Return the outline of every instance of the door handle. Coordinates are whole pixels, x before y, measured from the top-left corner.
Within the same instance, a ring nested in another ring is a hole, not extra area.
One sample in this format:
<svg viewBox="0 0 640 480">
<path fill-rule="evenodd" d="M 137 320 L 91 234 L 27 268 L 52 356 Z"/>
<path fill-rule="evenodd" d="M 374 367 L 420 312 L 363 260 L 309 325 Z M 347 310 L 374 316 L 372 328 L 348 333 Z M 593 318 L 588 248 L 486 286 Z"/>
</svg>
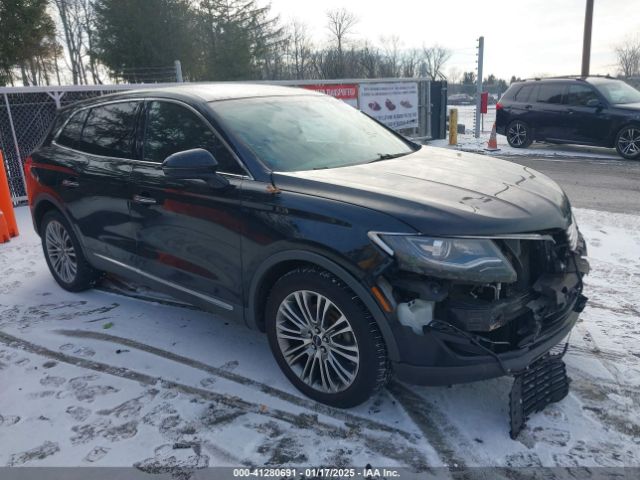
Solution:
<svg viewBox="0 0 640 480">
<path fill-rule="evenodd" d="M 572 109 L 568 109 L 567 112 L 570 115 L 572 115 L 576 112 Z"/>
<path fill-rule="evenodd" d="M 525 105 L 525 107 L 524 108 L 528 110 L 532 109 L 533 107 L 533 106 L 529 104 L 530 105 Z"/>
<path fill-rule="evenodd" d="M 63 187 L 70 188 L 75 188 L 79 187 L 79 182 L 74 178 L 67 178 L 62 180 L 61 184 Z"/>
<path fill-rule="evenodd" d="M 133 196 L 133 202 L 138 204 L 145 205 L 154 205 L 158 202 L 155 199 L 147 196 L 139 195 L 137 195 L 137 194 Z"/>
</svg>

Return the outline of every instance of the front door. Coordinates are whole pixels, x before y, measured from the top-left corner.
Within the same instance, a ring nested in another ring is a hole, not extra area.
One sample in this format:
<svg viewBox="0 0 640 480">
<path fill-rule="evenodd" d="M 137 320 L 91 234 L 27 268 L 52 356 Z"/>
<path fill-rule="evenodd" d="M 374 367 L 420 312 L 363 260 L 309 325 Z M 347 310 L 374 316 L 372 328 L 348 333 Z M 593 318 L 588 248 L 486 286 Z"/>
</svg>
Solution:
<svg viewBox="0 0 640 480">
<path fill-rule="evenodd" d="M 611 128 L 611 117 L 606 107 L 604 102 L 596 92 L 590 85 L 582 83 L 568 86 L 568 93 L 566 99 L 567 108 L 565 121 L 567 134 L 567 140 L 574 141 L 580 143 L 602 145 L 606 144 Z"/>
<path fill-rule="evenodd" d="M 154 100 L 146 103 L 146 125 L 143 146 L 143 161 L 136 164 L 132 173 L 132 192 L 131 215 L 136 235 L 136 266 L 142 275 L 179 296 L 217 312 L 242 319 L 241 234 L 242 218 L 240 200 L 241 187 L 244 177 L 244 171 L 234 156 L 203 117 L 187 105 L 176 102 Z M 205 148 L 213 154 L 219 165 L 219 172 L 229 180 L 229 185 L 223 188 L 214 188 L 202 180 L 176 180 L 165 176 L 162 170 L 162 161 L 171 154 L 195 148 Z"/>
</svg>

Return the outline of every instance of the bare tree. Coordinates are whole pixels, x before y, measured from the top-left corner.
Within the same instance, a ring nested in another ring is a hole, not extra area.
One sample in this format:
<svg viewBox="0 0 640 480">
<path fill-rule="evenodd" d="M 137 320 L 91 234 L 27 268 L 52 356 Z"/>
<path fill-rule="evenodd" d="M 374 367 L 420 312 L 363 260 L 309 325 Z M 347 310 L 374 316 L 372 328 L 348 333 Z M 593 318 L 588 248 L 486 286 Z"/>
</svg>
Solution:
<svg viewBox="0 0 640 480">
<path fill-rule="evenodd" d="M 385 60 L 384 64 L 382 66 L 383 70 L 380 74 L 384 77 L 396 77 L 401 76 L 401 41 L 399 36 L 395 35 L 392 35 L 388 37 L 381 37 L 380 40 L 384 54 Z"/>
<path fill-rule="evenodd" d="M 308 35 L 308 26 L 297 19 L 295 19 L 291 22 L 290 29 L 291 55 L 293 66 L 293 73 L 296 79 L 304 79 L 308 70 L 311 59 L 312 48 L 312 44 Z"/>
<path fill-rule="evenodd" d="M 430 47 L 423 47 L 423 57 L 425 74 L 432 80 L 436 80 L 445 78 L 443 71 L 444 66 L 451 56 L 451 51 L 444 47 L 437 44 Z"/>
<path fill-rule="evenodd" d="M 352 33 L 355 26 L 358 22 L 358 18 L 354 14 L 343 8 L 339 9 L 331 10 L 327 12 L 327 28 L 335 41 L 337 52 L 338 62 L 338 76 L 344 76 L 344 46 L 347 40 L 348 35 Z"/>
<path fill-rule="evenodd" d="M 615 52 L 617 59 L 617 65 L 621 75 L 626 78 L 628 78 L 640 74 L 640 37 L 628 37 L 625 41 L 619 44 L 615 48 Z"/>
<path fill-rule="evenodd" d="M 95 33 L 93 0 L 53 0 L 52 2 L 57 11 L 62 29 L 62 40 L 66 46 L 66 54 L 65 61 L 71 73 L 74 84 L 89 84 L 89 72 L 93 83 L 101 83 L 98 71 L 98 66 L 93 49 L 94 37 Z"/>
<path fill-rule="evenodd" d="M 447 77 L 447 81 L 451 84 L 457 84 L 461 83 L 462 76 L 462 72 L 456 67 L 450 67 L 448 71 Z"/>
</svg>

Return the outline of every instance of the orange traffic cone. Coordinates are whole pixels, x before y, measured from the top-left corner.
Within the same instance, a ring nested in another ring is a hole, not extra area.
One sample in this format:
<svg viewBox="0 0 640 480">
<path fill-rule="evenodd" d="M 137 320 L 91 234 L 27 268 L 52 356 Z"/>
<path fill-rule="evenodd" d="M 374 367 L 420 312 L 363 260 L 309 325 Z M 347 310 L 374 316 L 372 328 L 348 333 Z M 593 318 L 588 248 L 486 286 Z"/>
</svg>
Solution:
<svg viewBox="0 0 640 480">
<path fill-rule="evenodd" d="M 11 237 L 9 233 L 9 231 L 6 220 L 4 215 L 1 210 L 0 213 L 0 243 L 4 243 L 9 242 Z"/>
<path fill-rule="evenodd" d="M 10 236 L 18 236 L 19 233 L 10 192 L 2 151 L 0 151 L 0 212 L 4 212 L 4 220 L 9 232 Z"/>
<path fill-rule="evenodd" d="M 491 133 L 490 138 L 488 142 L 487 147 L 485 150 L 490 151 L 495 151 L 500 150 L 497 145 L 497 140 L 496 123 L 494 122 Z"/>
</svg>

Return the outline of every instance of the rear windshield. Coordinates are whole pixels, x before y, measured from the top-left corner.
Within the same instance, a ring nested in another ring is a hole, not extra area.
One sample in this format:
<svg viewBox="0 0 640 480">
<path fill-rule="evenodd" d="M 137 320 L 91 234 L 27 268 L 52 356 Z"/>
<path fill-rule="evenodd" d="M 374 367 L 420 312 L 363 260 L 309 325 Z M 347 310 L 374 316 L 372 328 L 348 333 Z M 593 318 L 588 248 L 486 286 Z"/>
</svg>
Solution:
<svg viewBox="0 0 640 480">
<path fill-rule="evenodd" d="M 626 83 L 622 81 L 611 80 L 613 81 L 600 83 L 594 85 L 611 104 L 619 104 L 640 103 L 640 91 L 639 91 Z"/>
</svg>

